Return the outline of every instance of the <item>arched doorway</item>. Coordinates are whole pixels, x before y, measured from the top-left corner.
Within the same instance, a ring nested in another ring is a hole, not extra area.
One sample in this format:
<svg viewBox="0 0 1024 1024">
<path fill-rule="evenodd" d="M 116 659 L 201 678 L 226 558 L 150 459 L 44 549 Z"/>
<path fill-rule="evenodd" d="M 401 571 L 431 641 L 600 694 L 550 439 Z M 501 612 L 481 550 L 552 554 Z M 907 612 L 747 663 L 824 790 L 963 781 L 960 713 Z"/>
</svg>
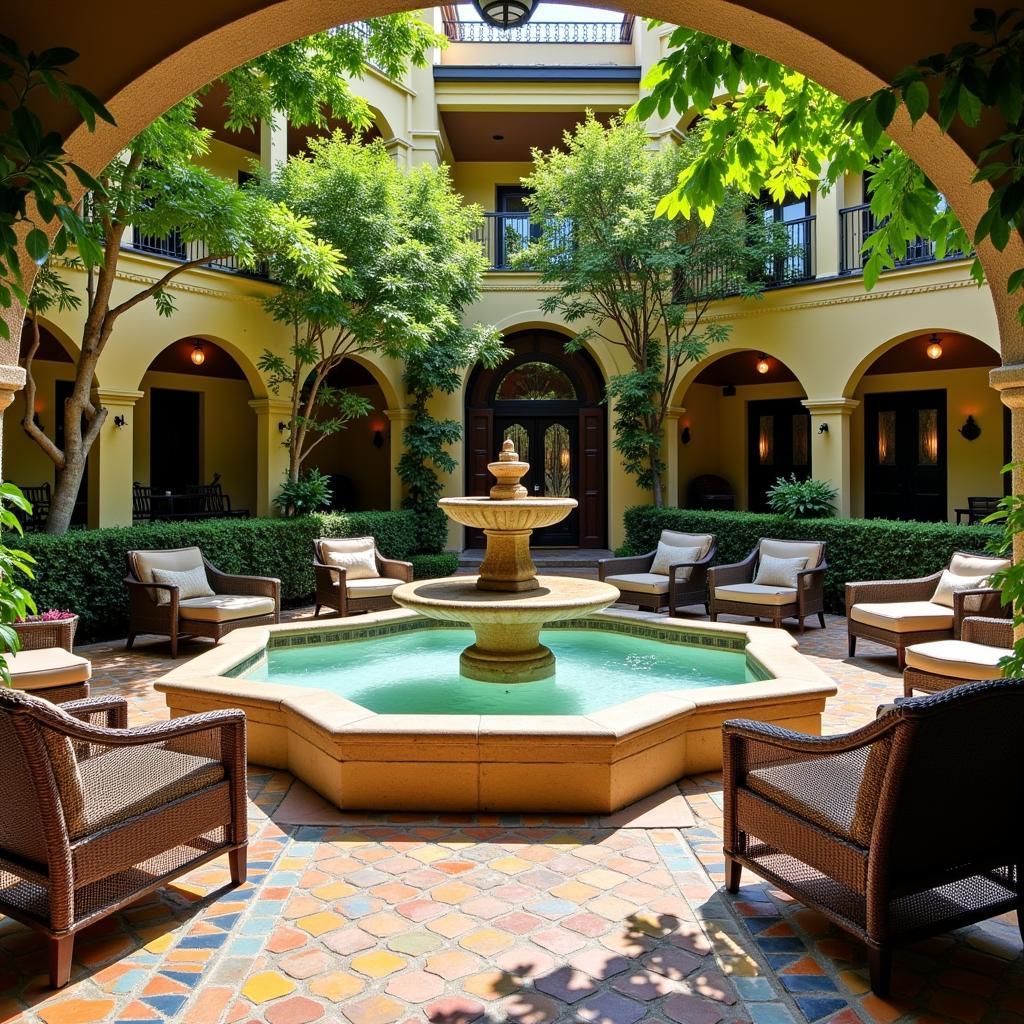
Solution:
<svg viewBox="0 0 1024 1024">
<path fill-rule="evenodd" d="M 506 436 L 511 438 L 524 461 L 532 463 L 524 484 L 534 496 L 576 496 L 580 507 L 559 525 L 534 533 L 533 546 L 603 548 L 607 542 L 607 497 L 606 414 L 602 404 L 604 381 L 594 360 L 585 352 L 566 354 L 564 336 L 549 330 L 528 330 L 507 336 L 504 343 L 514 354 L 494 370 L 479 367 L 472 373 L 466 392 L 466 486 L 468 495 L 486 495 L 493 481 L 487 469 Z M 483 546 L 483 535 L 473 530 L 467 536 L 467 546 Z"/>
</svg>

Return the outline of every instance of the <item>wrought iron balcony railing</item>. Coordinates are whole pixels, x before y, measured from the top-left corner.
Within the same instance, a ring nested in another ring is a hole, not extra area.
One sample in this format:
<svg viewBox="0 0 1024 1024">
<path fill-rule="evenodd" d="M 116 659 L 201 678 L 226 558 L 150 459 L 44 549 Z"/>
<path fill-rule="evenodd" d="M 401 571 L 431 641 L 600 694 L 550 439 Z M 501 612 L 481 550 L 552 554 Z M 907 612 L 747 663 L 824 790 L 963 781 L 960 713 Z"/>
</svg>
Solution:
<svg viewBox="0 0 1024 1024">
<path fill-rule="evenodd" d="M 513 257 L 539 236 L 541 231 L 540 226 L 531 223 L 529 212 L 484 212 L 484 224 L 477 228 L 475 234 L 476 240 L 481 244 L 488 262 L 489 269 L 497 271 L 519 270 L 528 272 L 529 266 L 513 266 Z M 561 231 L 571 232 L 571 225 L 567 220 L 556 227 Z"/>
<path fill-rule="evenodd" d="M 479 21 L 444 21 L 445 32 L 451 42 L 493 43 L 596 43 L 627 44 L 632 41 L 634 18 L 626 17 L 620 22 L 530 22 L 525 25 L 503 30 Z"/>
<path fill-rule="evenodd" d="M 839 210 L 840 274 L 853 274 L 862 271 L 868 257 L 862 250 L 865 241 L 880 225 L 868 204 L 860 204 Z M 935 245 L 931 240 L 919 237 L 908 244 L 906 256 L 895 263 L 897 267 L 909 266 L 936 261 Z M 946 253 L 943 259 L 960 259 L 965 255 L 960 251 Z"/>
<path fill-rule="evenodd" d="M 133 239 L 122 242 L 122 248 L 181 262 L 194 261 L 209 253 L 208 247 L 202 242 L 184 242 L 179 232 L 175 231 L 166 236 L 155 236 L 136 234 Z M 255 270 L 241 267 L 234 255 L 223 258 L 215 259 L 201 267 L 262 280 L 269 280 L 269 270 L 264 264 Z"/>
</svg>

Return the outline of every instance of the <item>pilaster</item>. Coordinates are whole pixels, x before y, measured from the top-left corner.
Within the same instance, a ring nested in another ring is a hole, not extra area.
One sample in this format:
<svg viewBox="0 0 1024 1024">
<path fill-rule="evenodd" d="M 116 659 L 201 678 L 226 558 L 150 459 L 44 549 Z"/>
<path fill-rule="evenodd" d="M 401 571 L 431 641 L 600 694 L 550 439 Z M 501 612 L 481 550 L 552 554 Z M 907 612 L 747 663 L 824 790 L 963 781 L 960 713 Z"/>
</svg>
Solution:
<svg viewBox="0 0 1024 1024">
<path fill-rule="evenodd" d="M 106 409 L 107 415 L 88 457 L 88 473 L 89 485 L 88 522 L 90 527 L 131 526 L 133 519 L 134 446 L 134 407 L 143 394 L 140 390 L 99 388 L 93 391 L 93 403 Z"/>
<path fill-rule="evenodd" d="M 801 403 L 811 415 L 811 455 L 812 475 L 816 479 L 829 481 L 837 490 L 837 514 L 842 517 L 849 517 L 851 512 L 852 490 L 851 475 L 851 415 L 860 403 L 856 400 L 840 397 L 821 399 L 804 399 Z"/>
<path fill-rule="evenodd" d="M 414 410 L 403 408 L 389 408 L 384 410 L 390 424 L 389 435 L 390 479 L 390 505 L 393 510 L 401 508 L 403 496 L 403 485 L 397 471 L 398 463 L 404 451 L 404 432 L 406 427 L 412 419 Z"/>
<path fill-rule="evenodd" d="M 276 398 L 260 398 L 250 400 L 248 404 L 257 415 L 257 489 L 256 514 L 260 516 L 271 516 L 274 511 L 273 500 L 284 481 L 288 468 L 289 453 L 284 443 L 287 425 L 291 415 L 291 402 Z"/>
</svg>

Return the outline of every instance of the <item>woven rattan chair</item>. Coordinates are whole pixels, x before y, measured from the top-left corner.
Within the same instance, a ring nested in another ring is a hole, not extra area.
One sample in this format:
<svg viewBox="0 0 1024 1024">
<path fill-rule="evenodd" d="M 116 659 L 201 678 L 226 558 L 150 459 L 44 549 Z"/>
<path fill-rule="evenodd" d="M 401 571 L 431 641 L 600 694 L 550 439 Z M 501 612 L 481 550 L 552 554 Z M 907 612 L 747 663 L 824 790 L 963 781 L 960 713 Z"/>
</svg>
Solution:
<svg viewBox="0 0 1024 1024">
<path fill-rule="evenodd" d="M 233 710 L 216 711 L 127 730 L 127 702 L 122 698 L 93 698 L 56 706 L 20 691 L 0 689 L 0 758 L 4 778 L 0 833 L 0 912 L 41 931 L 49 940 L 50 981 L 57 988 L 69 982 L 75 933 L 202 863 L 227 853 L 232 883 L 241 884 L 246 876 L 246 741 L 244 712 Z"/>
<path fill-rule="evenodd" d="M 130 600 L 130 622 L 127 648 L 131 649 L 137 634 L 169 635 L 172 657 L 177 657 L 178 639 L 181 635 L 207 637 L 217 640 L 237 628 L 273 624 L 280 620 L 280 580 L 273 578 L 224 574 L 206 560 L 197 547 L 154 551 L 129 551 L 127 557 L 128 574 L 125 580 Z M 153 582 L 153 570 L 189 571 L 203 566 L 209 587 L 215 594 L 211 597 L 180 598 L 177 585 Z"/>
<path fill-rule="evenodd" d="M 724 845 L 727 891 L 737 893 L 744 866 L 866 942 L 873 991 L 884 996 L 889 988 L 892 949 L 896 945 L 1015 910 L 1024 937 L 1024 846 L 1019 812 L 1024 796 L 1024 763 L 1020 756 L 1021 723 L 1024 719 L 1024 680 L 1000 680 L 966 685 L 934 696 L 901 700 L 869 725 L 846 735 L 826 737 L 804 735 L 761 722 L 733 720 L 724 723 Z M 950 819 L 969 807 L 969 827 L 959 827 Z"/>
<path fill-rule="evenodd" d="M 905 695 L 909 697 L 916 691 L 927 693 L 937 693 L 967 682 L 997 678 L 1001 676 L 1000 661 L 1013 653 L 1013 622 L 1008 618 L 970 617 L 963 619 L 958 639 L 934 641 L 912 645 L 906 649 L 906 668 L 903 675 Z"/>
<path fill-rule="evenodd" d="M 6 656 L 13 687 L 27 690 L 54 703 L 61 703 L 87 698 L 90 693 L 91 664 L 87 659 L 73 654 L 73 641 L 78 620 L 77 616 L 70 618 L 17 622 L 12 625 L 19 637 L 20 651 Z"/>
<path fill-rule="evenodd" d="M 680 608 L 695 605 L 708 607 L 707 574 L 717 552 L 716 538 L 710 534 L 692 534 L 666 530 L 661 533 L 660 543 L 680 549 L 697 549 L 700 553 L 694 561 L 672 561 L 666 574 L 651 572 L 657 554 L 656 550 L 638 556 L 603 559 L 598 562 L 598 578 L 619 588 L 622 603 L 631 604 L 657 612 L 667 605 L 671 616 Z"/>
<path fill-rule="evenodd" d="M 932 601 L 942 575 L 941 570 L 928 576 L 903 580 L 883 580 L 847 583 L 845 596 L 849 657 L 855 656 L 857 638 L 862 637 L 896 650 L 900 670 L 906 666 L 905 653 L 909 646 L 931 641 L 951 639 L 959 635 L 961 623 L 966 616 L 998 617 L 1002 614 L 998 592 L 988 587 L 974 587 L 953 592 L 952 607 Z M 976 570 L 983 565 L 992 573 L 1010 564 L 1004 559 L 956 551 L 950 560 L 949 572 L 973 579 L 982 574 Z"/>
<path fill-rule="evenodd" d="M 823 586 L 827 567 L 824 542 L 807 542 L 762 538 L 743 562 L 712 567 L 709 571 L 710 617 L 713 622 L 723 613 L 769 619 L 774 627 L 780 627 L 783 619 L 795 617 L 802 633 L 805 617 L 817 615 L 821 627 L 825 629 Z M 797 573 L 795 587 L 764 585 L 755 582 L 762 556 L 787 559 L 800 557 L 806 560 L 806 567 Z"/>
<path fill-rule="evenodd" d="M 396 607 L 391 594 L 399 585 L 413 580 L 413 565 L 408 562 L 384 558 L 377 549 L 373 537 L 321 538 L 314 541 L 313 565 L 316 585 L 316 600 L 315 617 L 319 616 L 322 608 L 329 608 L 339 615 L 346 616 L 356 613 L 386 610 Z M 371 553 L 378 575 L 351 578 L 347 569 L 331 561 L 332 552 L 341 557 L 357 553 Z"/>
</svg>

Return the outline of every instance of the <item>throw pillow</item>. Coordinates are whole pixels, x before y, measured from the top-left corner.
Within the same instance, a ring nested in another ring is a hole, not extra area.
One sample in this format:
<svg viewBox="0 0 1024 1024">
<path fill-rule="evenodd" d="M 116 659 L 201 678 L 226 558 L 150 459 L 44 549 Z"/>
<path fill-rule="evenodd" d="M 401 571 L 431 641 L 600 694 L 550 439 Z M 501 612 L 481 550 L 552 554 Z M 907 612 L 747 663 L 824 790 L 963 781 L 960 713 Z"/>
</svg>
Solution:
<svg viewBox="0 0 1024 1024">
<path fill-rule="evenodd" d="M 942 574 L 931 599 L 933 603 L 952 608 L 954 603 L 953 599 L 955 591 L 979 588 L 987 585 L 988 576 L 964 576 L 956 575 L 948 570 L 943 570 Z"/>
<path fill-rule="evenodd" d="M 346 580 L 352 580 L 370 578 L 380 578 L 374 551 L 370 549 L 358 551 L 337 551 L 326 549 L 324 553 L 329 564 L 346 570 Z"/>
<path fill-rule="evenodd" d="M 659 541 L 656 553 L 650 570 L 652 574 L 667 576 L 672 565 L 682 563 L 691 563 L 699 560 L 702 550 L 698 547 L 679 547 Z M 688 580 L 692 572 L 692 568 L 678 570 L 675 578 L 680 581 Z"/>
<path fill-rule="evenodd" d="M 206 574 L 205 567 L 200 565 L 184 571 L 176 571 L 153 568 L 152 575 L 154 583 L 177 585 L 179 601 L 197 597 L 205 597 L 214 596 L 214 592 L 209 585 Z M 170 594 L 164 590 L 157 590 L 156 595 L 156 604 L 165 605 L 170 602 Z"/>
<path fill-rule="evenodd" d="M 759 585 L 792 588 L 796 588 L 798 584 L 798 573 L 806 568 L 807 558 L 779 558 L 768 555 L 761 555 L 754 583 Z"/>
</svg>

